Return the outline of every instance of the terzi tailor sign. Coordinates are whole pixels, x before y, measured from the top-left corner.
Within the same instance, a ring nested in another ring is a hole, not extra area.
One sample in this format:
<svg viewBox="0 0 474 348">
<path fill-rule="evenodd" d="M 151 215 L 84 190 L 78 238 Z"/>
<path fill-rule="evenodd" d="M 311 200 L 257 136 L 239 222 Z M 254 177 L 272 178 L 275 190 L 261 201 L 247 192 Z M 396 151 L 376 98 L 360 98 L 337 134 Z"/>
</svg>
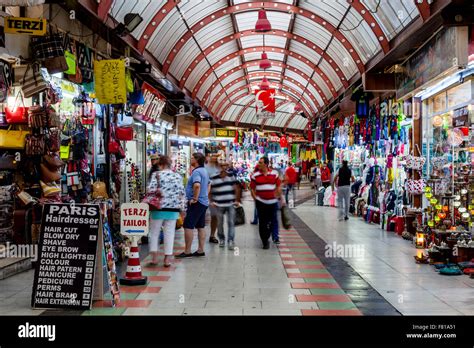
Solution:
<svg viewBox="0 0 474 348">
<path fill-rule="evenodd" d="M 42 19 L 21 17 L 6 17 L 4 23 L 5 21 L 5 33 L 16 34 L 27 34 L 41 36 L 45 35 L 46 33 L 47 24 L 46 19 Z"/>
<path fill-rule="evenodd" d="M 32 301 L 32 308 L 52 308 L 89 309 L 92 304 L 98 241 L 98 234 L 101 227 L 100 209 L 99 205 L 79 204 L 45 204 L 42 216 L 39 246 L 39 255 L 35 271 Z"/>
</svg>

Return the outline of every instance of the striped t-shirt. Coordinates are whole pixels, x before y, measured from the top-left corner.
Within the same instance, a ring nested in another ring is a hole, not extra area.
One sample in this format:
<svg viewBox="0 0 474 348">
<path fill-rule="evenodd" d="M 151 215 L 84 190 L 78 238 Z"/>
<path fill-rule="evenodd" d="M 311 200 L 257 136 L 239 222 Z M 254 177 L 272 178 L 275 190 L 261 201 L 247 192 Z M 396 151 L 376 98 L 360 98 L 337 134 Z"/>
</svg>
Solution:
<svg viewBox="0 0 474 348">
<path fill-rule="evenodd" d="M 234 175 L 228 175 L 223 178 L 219 174 L 211 177 L 211 196 L 213 201 L 217 206 L 222 207 L 228 207 L 235 203 L 236 197 L 234 185 L 238 183 Z"/>
<path fill-rule="evenodd" d="M 263 203 L 268 204 L 273 204 L 278 202 L 276 195 L 276 189 L 280 186 L 281 182 L 278 171 L 272 170 L 265 175 L 258 171 L 253 174 L 251 178 L 251 188 L 256 190 L 256 199 Z"/>
</svg>

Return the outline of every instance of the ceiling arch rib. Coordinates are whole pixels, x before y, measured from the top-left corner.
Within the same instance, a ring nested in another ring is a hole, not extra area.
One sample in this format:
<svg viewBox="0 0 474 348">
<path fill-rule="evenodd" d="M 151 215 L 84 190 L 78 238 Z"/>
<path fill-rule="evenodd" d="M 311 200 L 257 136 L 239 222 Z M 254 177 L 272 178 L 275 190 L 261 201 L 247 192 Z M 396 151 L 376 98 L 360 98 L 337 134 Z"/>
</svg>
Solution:
<svg viewBox="0 0 474 348">
<path fill-rule="evenodd" d="M 270 48 L 270 50 L 275 49 L 275 52 L 287 53 L 289 56 L 300 60 L 300 64 L 307 64 L 316 74 L 322 78 L 333 97 L 337 95 L 336 89 L 333 83 L 327 74 L 322 69 L 305 57 L 297 54 L 295 55 L 290 51 L 281 48 L 267 47 L 267 49 Z M 205 72 L 201 77 L 194 87 L 192 93 L 192 97 L 195 98 L 206 79 L 211 75 L 212 71 L 216 71 L 223 61 L 220 61 Z M 302 76 L 306 76 L 309 80 L 309 76 L 301 70 L 289 64 L 285 64 L 281 61 L 269 59 L 276 66 L 289 69 L 298 73 Z M 226 72 L 226 74 L 230 74 L 240 69 L 244 70 L 251 66 L 258 66 L 260 61 L 261 60 L 255 60 L 253 61 L 249 61 Z M 245 55 L 255 48 L 251 48 L 232 53 L 229 59 Z M 348 86 L 347 81 L 342 81 L 344 88 Z M 256 51 L 262 47 L 256 47 Z M 223 75 L 220 75 L 219 79 L 221 79 Z M 326 99 L 326 97 L 322 95 L 323 99 Z M 184 80 L 182 87 L 184 87 Z"/>
<path fill-rule="evenodd" d="M 285 67 L 289 70 L 299 75 L 305 81 L 309 81 L 312 86 L 317 90 L 320 96 L 324 103 L 326 103 L 327 99 L 325 95 L 321 91 L 321 89 L 312 78 L 311 80 L 308 75 L 302 71 L 294 67 L 289 65 L 285 65 L 281 62 L 277 61 L 272 61 L 272 63 L 281 64 L 281 67 Z M 212 95 L 212 91 L 219 85 L 219 80 L 216 80 L 206 92 L 200 102 L 205 105 L 209 101 L 209 97 Z M 246 62 L 248 63 L 243 65 L 232 69 L 225 74 L 229 75 L 237 71 L 242 70 L 242 66 L 248 67 L 258 65 L 259 61 Z M 263 77 L 265 74 L 262 69 L 259 74 Z M 198 89 L 196 93 L 199 91 Z M 225 75 L 220 75 L 223 76 Z"/>
<path fill-rule="evenodd" d="M 143 53 L 148 43 L 149 38 L 152 36 L 155 30 L 161 23 L 168 14 L 175 6 L 181 2 L 181 0 L 168 0 L 156 13 L 152 20 L 148 22 L 147 26 L 137 42 L 137 47 L 140 52 Z"/>
<path fill-rule="evenodd" d="M 226 85 L 214 98 L 210 104 L 209 109 L 212 113 L 214 106 L 214 105 L 219 104 L 217 105 L 221 105 L 223 104 L 218 101 L 220 101 L 220 97 L 223 96 L 224 92 L 234 84 L 242 81 L 246 81 L 246 76 L 242 76 L 236 80 Z M 317 105 L 316 98 L 310 93 L 308 93 L 308 97 L 312 100 L 314 105 Z M 296 94 L 294 95 L 299 95 L 300 93 L 296 90 L 290 86 L 286 85 L 282 87 L 287 87 L 292 90 L 292 93 Z M 305 101 L 307 102 L 307 105 L 312 105 L 308 102 L 305 97 Z M 310 107 L 309 110 L 311 109 Z"/>
<path fill-rule="evenodd" d="M 281 30 L 274 30 L 265 35 L 272 35 L 291 39 L 304 45 L 310 50 L 314 51 L 318 56 L 322 56 L 324 60 L 328 61 L 332 67 L 338 74 L 341 81 L 345 81 L 346 79 L 340 68 L 332 57 L 315 43 L 299 35 Z M 204 53 L 197 56 L 192 63 L 186 70 L 180 82 L 181 89 L 183 87 L 185 82 L 194 71 L 194 69 L 199 63 L 203 59 L 210 53 L 219 48 L 223 45 L 233 40 L 237 40 L 243 37 L 249 37 L 257 35 L 261 35 L 261 33 L 257 33 L 251 30 L 247 30 L 242 32 L 227 36 L 216 42 L 204 50 Z M 361 73 L 363 69 L 363 64 L 357 64 L 357 67 Z M 281 50 L 281 47 L 267 47 L 268 48 L 273 48 Z"/>
<path fill-rule="evenodd" d="M 221 116 L 221 111 L 226 110 L 224 113 L 228 111 L 229 105 L 233 104 L 237 98 L 242 98 L 241 92 L 248 89 L 246 86 L 238 88 L 231 93 L 229 93 L 228 99 L 222 103 L 220 103 L 217 109 L 213 112 L 211 108 L 207 108 L 208 112 L 212 115 L 216 116 L 216 117 L 220 122 Z M 284 91 L 279 91 L 280 95 L 284 95 L 290 99 L 297 103 L 297 98 L 293 97 L 290 93 L 297 95 L 297 92 L 290 87 L 286 87 L 288 90 L 288 92 Z M 307 106 L 306 99 L 301 99 L 300 103 L 304 111 L 307 115 L 311 116 L 313 114 L 308 111 L 312 109 Z M 210 106 L 214 107 L 215 103 Z"/>
<path fill-rule="evenodd" d="M 377 21 L 369 10 L 365 6 L 360 0 L 347 0 L 350 4 L 362 17 L 365 21 L 371 28 L 374 34 L 377 38 L 381 46 L 384 53 L 387 53 L 390 49 L 389 42 L 384 32 Z"/>
<path fill-rule="evenodd" d="M 427 18 L 429 18 L 431 14 L 431 10 L 430 5 L 428 1 L 423 1 L 413 0 L 418 10 L 420 15 L 424 22 Z"/>
<path fill-rule="evenodd" d="M 231 6 L 221 9 L 210 14 L 194 25 L 180 38 L 179 38 L 174 47 L 169 53 L 166 59 L 163 63 L 163 73 L 167 74 L 170 67 L 174 59 L 187 41 L 192 38 L 193 34 L 205 27 L 205 26 L 222 17 L 232 13 L 241 12 L 263 8 L 268 10 L 287 13 L 291 12 L 309 19 L 323 27 L 331 33 L 335 39 L 341 42 L 348 51 L 355 62 L 362 62 L 359 55 L 351 44 L 340 31 L 330 23 L 315 13 L 299 7 L 282 3 L 272 2 L 255 2 L 256 6 L 252 9 L 253 3 L 238 5 Z"/>
</svg>

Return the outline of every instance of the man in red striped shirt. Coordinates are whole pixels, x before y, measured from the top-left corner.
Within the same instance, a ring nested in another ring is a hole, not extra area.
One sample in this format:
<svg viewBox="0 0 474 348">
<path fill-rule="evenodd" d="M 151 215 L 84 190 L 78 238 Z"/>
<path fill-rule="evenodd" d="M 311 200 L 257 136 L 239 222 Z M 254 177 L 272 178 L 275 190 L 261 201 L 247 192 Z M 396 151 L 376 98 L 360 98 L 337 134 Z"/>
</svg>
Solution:
<svg viewBox="0 0 474 348">
<path fill-rule="evenodd" d="M 263 245 L 263 249 L 269 249 L 269 238 L 273 231 L 274 242 L 279 245 L 278 233 L 275 233 L 278 229 L 277 210 L 278 212 L 278 203 L 281 197 L 281 183 L 278 171 L 269 169 L 269 159 L 266 157 L 262 157 L 258 163 L 258 167 L 259 171 L 254 172 L 251 178 L 251 193 L 256 203 L 259 219 L 259 232 Z"/>
</svg>

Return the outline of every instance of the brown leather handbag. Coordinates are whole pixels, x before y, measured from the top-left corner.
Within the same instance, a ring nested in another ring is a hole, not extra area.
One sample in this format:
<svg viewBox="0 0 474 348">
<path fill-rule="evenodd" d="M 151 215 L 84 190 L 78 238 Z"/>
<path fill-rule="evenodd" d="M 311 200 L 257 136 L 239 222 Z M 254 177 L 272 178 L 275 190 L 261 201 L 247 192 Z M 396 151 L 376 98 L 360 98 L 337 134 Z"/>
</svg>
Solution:
<svg viewBox="0 0 474 348">
<path fill-rule="evenodd" d="M 57 169 L 61 167 L 65 164 L 59 157 L 55 155 L 48 154 L 44 156 L 43 157 L 44 162 L 48 167 L 48 168 L 52 170 L 57 171 Z"/>
<path fill-rule="evenodd" d="M 46 164 L 42 163 L 40 164 L 41 180 L 46 183 L 50 183 L 61 179 L 61 174 L 56 170 L 51 170 Z"/>
</svg>

